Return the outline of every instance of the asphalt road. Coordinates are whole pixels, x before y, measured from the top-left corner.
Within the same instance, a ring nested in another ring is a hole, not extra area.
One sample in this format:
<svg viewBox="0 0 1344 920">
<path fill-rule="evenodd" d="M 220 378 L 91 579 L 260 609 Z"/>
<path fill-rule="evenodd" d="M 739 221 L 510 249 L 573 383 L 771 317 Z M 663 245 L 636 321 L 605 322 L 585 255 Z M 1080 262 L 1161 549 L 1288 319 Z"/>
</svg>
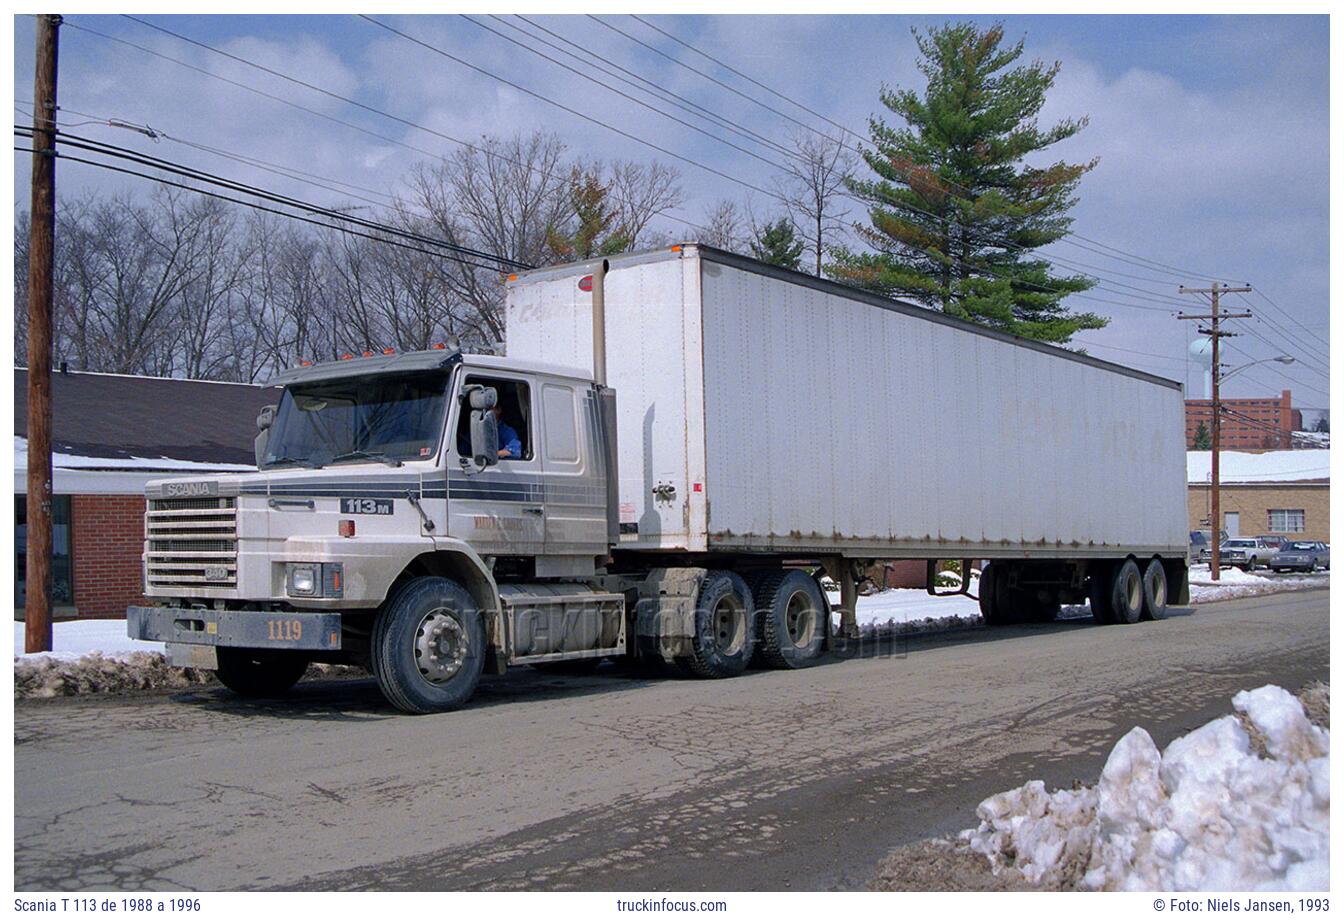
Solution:
<svg viewBox="0 0 1344 920">
<path fill-rule="evenodd" d="M 387 707 L 370 681 L 304 683 L 287 701 L 245 704 L 218 690 L 15 703 L 15 885 L 19 890 L 308 888 L 319 889 L 573 889 L 645 892 L 663 889 L 821 889 L 861 887 L 890 847 L 969 826 L 981 798 L 1037 777 L 1053 787 L 1095 778 L 1111 745 L 1135 723 L 1146 726 L 1160 744 L 1226 711 L 1235 691 L 1274 681 L 1295 690 L 1311 679 L 1328 679 L 1328 592 L 1304 591 L 1201 606 L 1154 623 L 1099 628 L 1084 620 L 914 640 L 903 653 L 841 660 L 803 672 L 759 672 L 721 682 L 635 679 L 612 669 L 587 678 L 558 678 L 527 671 L 484 682 L 472 708 L 443 716 L 405 717 Z"/>
</svg>

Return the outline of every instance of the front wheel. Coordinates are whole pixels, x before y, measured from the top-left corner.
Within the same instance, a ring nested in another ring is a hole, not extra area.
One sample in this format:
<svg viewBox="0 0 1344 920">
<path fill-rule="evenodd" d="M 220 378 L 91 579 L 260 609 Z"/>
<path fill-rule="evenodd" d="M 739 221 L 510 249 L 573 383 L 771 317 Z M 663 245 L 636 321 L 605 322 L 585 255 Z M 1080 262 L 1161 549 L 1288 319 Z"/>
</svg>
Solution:
<svg viewBox="0 0 1344 920">
<path fill-rule="evenodd" d="M 277 697 L 289 691 L 307 670 L 308 658 L 296 652 L 220 646 L 216 648 L 217 666 L 216 676 L 223 685 L 238 695 L 251 698 Z"/>
<path fill-rule="evenodd" d="M 447 711 L 464 705 L 471 697 L 482 673 L 486 650 L 482 617 L 469 593 L 450 579 L 424 576 L 411 579 L 383 606 L 374 622 L 371 655 L 373 673 L 385 697 L 401 711 L 418 714 Z"/>
</svg>

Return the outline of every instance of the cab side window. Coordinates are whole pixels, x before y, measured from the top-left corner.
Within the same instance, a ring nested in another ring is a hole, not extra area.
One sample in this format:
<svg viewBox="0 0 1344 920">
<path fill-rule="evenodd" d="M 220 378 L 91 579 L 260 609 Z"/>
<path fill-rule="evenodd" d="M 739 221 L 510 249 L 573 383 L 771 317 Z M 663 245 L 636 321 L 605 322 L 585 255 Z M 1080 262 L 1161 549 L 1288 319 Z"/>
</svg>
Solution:
<svg viewBox="0 0 1344 920">
<path fill-rule="evenodd" d="M 496 415 L 499 434 L 500 462 L 527 461 L 534 457 L 533 434 L 534 428 L 530 389 L 526 382 L 509 379 L 472 375 L 466 378 L 464 387 L 474 384 L 493 388 L 497 391 Z M 463 399 L 459 399 L 460 404 L 456 435 L 458 454 L 463 457 L 471 456 L 470 431 L 470 408 Z"/>
</svg>

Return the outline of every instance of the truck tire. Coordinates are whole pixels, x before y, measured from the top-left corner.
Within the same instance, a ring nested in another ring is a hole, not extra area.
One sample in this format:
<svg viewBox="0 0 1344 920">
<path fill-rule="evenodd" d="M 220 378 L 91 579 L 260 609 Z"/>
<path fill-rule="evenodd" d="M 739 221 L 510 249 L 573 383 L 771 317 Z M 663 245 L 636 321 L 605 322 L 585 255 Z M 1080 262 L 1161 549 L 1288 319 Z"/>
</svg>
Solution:
<svg viewBox="0 0 1344 920">
<path fill-rule="evenodd" d="M 1112 580 L 1111 603 L 1116 623 L 1129 624 L 1137 622 L 1143 614 L 1144 600 L 1144 576 L 1137 563 L 1130 558 L 1118 566 Z"/>
<path fill-rule="evenodd" d="M 979 585 L 979 601 L 982 618 L 987 626 L 994 627 L 1009 625 L 1012 621 L 1012 613 L 1008 601 L 1006 583 L 1007 570 L 1004 563 L 989 562 L 982 570 Z"/>
<path fill-rule="evenodd" d="M 1099 625 L 1108 625 L 1116 623 L 1117 619 L 1112 599 L 1116 567 L 1113 563 L 1098 562 L 1089 565 L 1089 582 L 1088 586 L 1089 602 L 1094 621 Z"/>
<path fill-rule="evenodd" d="M 686 675 L 703 678 L 722 678 L 736 676 L 744 671 L 753 656 L 756 636 L 754 605 L 749 588 L 740 576 L 730 571 L 712 570 L 705 575 L 696 604 L 694 632 L 691 642 L 692 655 L 675 659 L 678 667 Z"/>
<path fill-rule="evenodd" d="M 217 646 L 216 651 L 218 668 L 215 675 L 226 688 L 243 697 L 260 698 L 281 696 L 291 689 L 303 675 L 309 662 L 302 654 L 288 651 Z"/>
<path fill-rule="evenodd" d="M 462 706 L 471 698 L 482 672 L 486 653 L 485 632 L 481 614 L 467 590 L 447 578 L 423 576 L 411 579 L 382 607 L 374 621 L 371 654 L 373 673 L 386 699 L 399 709 L 412 714 L 443 712 Z"/>
<path fill-rule="evenodd" d="M 1143 607 L 1141 618 L 1147 620 L 1161 620 L 1166 616 L 1169 596 L 1166 571 L 1160 559 L 1154 558 L 1148 564 L 1143 574 Z"/>
<path fill-rule="evenodd" d="M 765 666 L 782 669 L 796 669 L 810 666 L 822 657 L 825 643 L 827 606 L 817 582 L 804 572 L 795 569 L 773 573 L 758 582 L 753 592 L 757 618 L 757 657 Z"/>
</svg>

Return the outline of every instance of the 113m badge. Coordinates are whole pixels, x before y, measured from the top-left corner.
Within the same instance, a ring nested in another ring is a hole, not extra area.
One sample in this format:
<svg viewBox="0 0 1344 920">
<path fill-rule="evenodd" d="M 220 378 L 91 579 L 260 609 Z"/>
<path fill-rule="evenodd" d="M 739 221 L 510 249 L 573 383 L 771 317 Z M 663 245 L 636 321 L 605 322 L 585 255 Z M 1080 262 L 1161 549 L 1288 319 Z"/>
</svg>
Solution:
<svg viewBox="0 0 1344 920">
<path fill-rule="evenodd" d="M 389 499 L 357 498 L 341 498 L 340 503 L 341 514 L 360 514 L 389 515 L 393 514 L 393 501 Z"/>
</svg>

